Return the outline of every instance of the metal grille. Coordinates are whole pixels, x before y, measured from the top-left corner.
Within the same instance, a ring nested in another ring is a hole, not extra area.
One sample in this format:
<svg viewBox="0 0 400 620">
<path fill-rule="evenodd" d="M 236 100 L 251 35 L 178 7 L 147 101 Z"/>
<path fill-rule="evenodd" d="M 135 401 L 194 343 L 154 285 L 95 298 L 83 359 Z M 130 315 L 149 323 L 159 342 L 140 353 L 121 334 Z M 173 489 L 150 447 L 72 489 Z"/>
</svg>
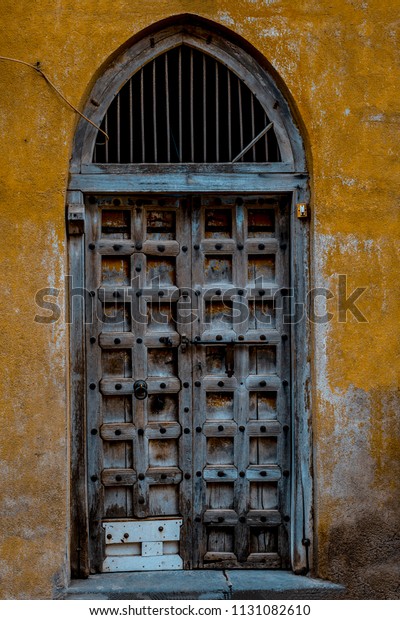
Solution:
<svg viewBox="0 0 400 620">
<path fill-rule="evenodd" d="M 279 148 L 273 126 L 260 102 L 241 79 L 224 65 L 213 58 L 188 46 L 182 45 L 163 54 L 144 66 L 130 78 L 116 95 L 105 115 L 101 127 L 110 137 L 105 144 L 104 135 L 99 132 L 92 161 L 99 163 L 165 163 L 196 162 L 200 163 L 251 162 L 281 162 Z"/>
</svg>

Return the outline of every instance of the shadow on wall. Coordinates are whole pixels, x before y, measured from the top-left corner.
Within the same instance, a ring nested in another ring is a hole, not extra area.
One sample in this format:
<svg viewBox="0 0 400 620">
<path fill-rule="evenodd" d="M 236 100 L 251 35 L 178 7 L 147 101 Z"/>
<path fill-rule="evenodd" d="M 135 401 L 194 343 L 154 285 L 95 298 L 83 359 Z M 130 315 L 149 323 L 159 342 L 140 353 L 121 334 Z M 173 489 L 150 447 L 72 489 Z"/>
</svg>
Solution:
<svg viewBox="0 0 400 620">
<path fill-rule="evenodd" d="M 377 512 L 365 512 L 356 520 L 352 523 L 346 521 L 330 530 L 325 548 L 327 552 L 326 557 L 320 559 L 320 573 L 334 581 L 345 584 L 347 588 L 347 598 L 354 599 L 400 599 L 400 537 L 398 519 L 395 513 L 384 510 Z"/>
</svg>

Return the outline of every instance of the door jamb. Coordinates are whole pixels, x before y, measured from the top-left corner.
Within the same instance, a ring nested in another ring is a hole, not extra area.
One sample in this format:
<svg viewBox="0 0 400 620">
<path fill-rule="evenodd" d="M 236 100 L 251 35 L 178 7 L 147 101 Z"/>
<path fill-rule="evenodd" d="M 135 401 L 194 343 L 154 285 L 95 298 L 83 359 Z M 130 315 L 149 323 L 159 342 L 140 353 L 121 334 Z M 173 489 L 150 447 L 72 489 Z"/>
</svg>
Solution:
<svg viewBox="0 0 400 620">
<path fill-rule="evenodd" d="M 311 401 L 311 333 L 310 324 L 305 315 L 310 283 L 310 229 L 308 221 L 296 218 L 296 202 L 309 202 L 308 176 L 304 174 L 285 174 L 285 191 L 293 191 L 290 217 L 291 287 L 293 291 L 292 308 L 302 309 L 302 318 L 292 327 L 291 350 L 292 388 L 291 416 L 292 422 L 292 462 L 290 559 L 293 572 L 305 574 L 313 568 L 313 511 Z M 85 181 L 80 185 L 83 175 L 76 174 L 71 177 L 70 189 L 67 193 L 67 220 L 69 256 L 69 272 L 68 285 L 70 340 L 71 477 L 71 522 L 70 555 L 72 576 L 80 578 L 90 575 L 87 487 L 86 429 L 85 327 L 85 266 L 84 259 L 85 223 L 84 190 L 106 194 L 99 180 L 99 174 L 94 175 L 89 188 Z M 232 188 L 230 176 L 224 180 L 225 175 L 211 174 L 203 175 L 197 184 L 195 175 L 182 174 L 177 189 L 177 177 L 171 178 L 162 171 L 163 166 L 158 166 L 158 173 L 163 180 L 163 189 L 151 193 L 196 193 L 200 192 L 243 193 L 266 193 L 283 191 L 280 182 L 273 190 L 276 179 L 273 173 L 262 178 L 265 189 L 261 191 L 258 173 L 246 173 L 237 183 L 242 187 Z M 112 184 L 108 184 L 108 193 L 131 193 L 150 192 L 142 182 L 138 182 L 138 176 L 120 174 L 118 187 L 111 189 Z"/>
</svg>

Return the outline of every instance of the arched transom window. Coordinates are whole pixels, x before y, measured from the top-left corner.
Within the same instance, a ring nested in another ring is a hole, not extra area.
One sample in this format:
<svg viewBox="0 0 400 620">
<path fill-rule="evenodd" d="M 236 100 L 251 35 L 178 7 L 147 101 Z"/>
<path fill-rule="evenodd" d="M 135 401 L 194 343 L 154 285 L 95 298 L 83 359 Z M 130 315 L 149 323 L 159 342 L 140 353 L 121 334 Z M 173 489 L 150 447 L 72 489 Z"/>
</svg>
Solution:
<svg viewBox="0 0 400 620">
<path fill-rule="evenodd" d="M 137 71 L 123 86 L 115 96 L 103 119 L 101 127 L 109 136 L 109 141 L 105 142 L 103 134 L 99 133 L 94 153 L 94 161 L 100 163 L 170 163 L 191 162 L 196 163 L 237 162 L 281 162 L 279 147 L 273 125 L 260 101 L 240 77 L 222 63 L 205 53 L 187 45 L 181 45 L 158 56 Z"/>
</svg>

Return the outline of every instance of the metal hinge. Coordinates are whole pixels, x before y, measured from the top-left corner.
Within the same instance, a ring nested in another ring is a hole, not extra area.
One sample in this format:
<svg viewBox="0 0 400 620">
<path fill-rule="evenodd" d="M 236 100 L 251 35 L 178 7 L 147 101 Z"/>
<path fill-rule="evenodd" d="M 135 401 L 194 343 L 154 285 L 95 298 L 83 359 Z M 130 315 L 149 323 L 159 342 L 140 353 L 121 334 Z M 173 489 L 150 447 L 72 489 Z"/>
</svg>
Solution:
<svg viewBox="0 0 400 620">
<path fill-rule="evenodd" d="M 68 232 L 69 235 L 79 235 L 84 233 L 85 215 L 84 205 L 79 203 L 70 203 L 67 210 Z"/>
</svg>

